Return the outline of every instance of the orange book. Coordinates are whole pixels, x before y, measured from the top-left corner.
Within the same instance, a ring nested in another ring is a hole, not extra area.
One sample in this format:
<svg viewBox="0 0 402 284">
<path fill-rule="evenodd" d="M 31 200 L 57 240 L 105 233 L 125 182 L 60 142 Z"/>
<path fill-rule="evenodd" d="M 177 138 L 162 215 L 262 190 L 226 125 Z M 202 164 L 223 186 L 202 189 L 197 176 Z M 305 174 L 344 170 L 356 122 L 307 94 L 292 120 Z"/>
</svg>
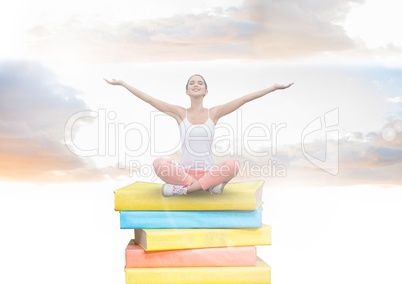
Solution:
<svg viewBox="0 0 402 284">
<path fill-rule="evenodd" d="M 209 267 L 230 266 L 234 267 L 241 266 L 255 266 L 257 262 L 257 254 L 255 246 L 225 247 L 176 250 L 157 251 L 147 252 L 133 241 L 132 239 L 127 246 L 125 252 L 126 268 L 134 268 L 139 267 L 143 268 L 160 267 Z"/>
</svg>

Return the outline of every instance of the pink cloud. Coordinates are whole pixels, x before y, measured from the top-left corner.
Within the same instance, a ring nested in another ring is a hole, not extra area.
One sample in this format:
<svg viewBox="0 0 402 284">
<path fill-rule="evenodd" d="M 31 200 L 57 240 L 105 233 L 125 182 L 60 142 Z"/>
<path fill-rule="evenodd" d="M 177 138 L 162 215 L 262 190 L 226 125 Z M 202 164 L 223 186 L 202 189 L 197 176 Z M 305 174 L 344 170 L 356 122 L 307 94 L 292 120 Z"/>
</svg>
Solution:
<svg viewBox="0 0 402 284">
<path fill-rule="evenodd" d="M 100 22 L 90 26 L 86 25 L 85 17 L 73 17 L 63 24 L 52 26 L 38 26 L 31 29 L 28 34 L 33 38 L 31 46 L 35 54 L 79 54 L 87 60 L 108 61 L 167 61 L 233 59 L 273 59 L 301 57 L 328 52 L 338 52 L 357 48 L 358 44 L 347 35 L 343 28 L 335 23 L 346 16 L 351 1 L 326 1 L 324 5 L 312 2 L 288 1 L 258 1 L 248 0 L 239 8 L 207 10 L 197 14 L 178 14 L 174 16 L 149 20 L 125 22 L 113 26 Z"/>
</svg>

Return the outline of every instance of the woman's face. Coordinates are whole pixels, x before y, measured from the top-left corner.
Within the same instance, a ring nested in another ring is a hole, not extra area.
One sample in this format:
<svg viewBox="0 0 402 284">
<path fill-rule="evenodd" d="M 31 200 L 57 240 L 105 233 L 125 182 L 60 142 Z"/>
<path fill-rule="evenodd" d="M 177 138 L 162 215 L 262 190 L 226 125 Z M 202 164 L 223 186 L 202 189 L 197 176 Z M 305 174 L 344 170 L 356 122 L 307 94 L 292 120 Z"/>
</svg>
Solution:
<svg viewBox="0 0 402 284">
<path fill-rule="evenodd" d="M 193 95 L 195 96 L 200 95 L 205 96 L 208 92 L 204 79 L 200 76 L 196 75 L 194 75 L 188 80 L 186 93 L 189 95 Z"/>
</svg>

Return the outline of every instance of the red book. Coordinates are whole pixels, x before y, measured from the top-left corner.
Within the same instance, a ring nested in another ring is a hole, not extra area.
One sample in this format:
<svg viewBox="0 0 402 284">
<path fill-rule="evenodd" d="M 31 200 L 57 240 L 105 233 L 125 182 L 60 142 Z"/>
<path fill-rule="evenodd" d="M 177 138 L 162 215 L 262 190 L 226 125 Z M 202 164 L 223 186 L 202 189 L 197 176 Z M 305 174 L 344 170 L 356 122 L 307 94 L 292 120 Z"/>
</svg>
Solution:
<svg viewBox="0 0 402 284">
<path fill-rule="evenodd" d="M 210 248 L 190 249 L 177 250 L 155 251 L 145 251 L 131 240 L 127 246 L 125 252 L 126 268 L 147 267 L 201 267 L 238 266 L 255 266 L 257 262 L 257 254 L 255 246 L 225 247 Z"/>
</svg>

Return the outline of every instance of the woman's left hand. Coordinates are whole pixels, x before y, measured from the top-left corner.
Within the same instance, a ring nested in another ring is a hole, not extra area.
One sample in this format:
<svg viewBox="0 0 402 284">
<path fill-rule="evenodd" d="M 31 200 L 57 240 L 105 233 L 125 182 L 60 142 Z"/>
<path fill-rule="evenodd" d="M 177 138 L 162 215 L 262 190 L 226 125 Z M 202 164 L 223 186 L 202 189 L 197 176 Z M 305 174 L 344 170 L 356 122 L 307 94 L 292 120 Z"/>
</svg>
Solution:
<svg viewBox="0 0 402 284">
<path fill-rule="evenodd" d="M 277 91 L 278 90 L 286 89 L 293 85 L 295 83 L 291 83 L 286 85 L 282 84 L 275 84 L 274 87 Z"/>
</svg>

